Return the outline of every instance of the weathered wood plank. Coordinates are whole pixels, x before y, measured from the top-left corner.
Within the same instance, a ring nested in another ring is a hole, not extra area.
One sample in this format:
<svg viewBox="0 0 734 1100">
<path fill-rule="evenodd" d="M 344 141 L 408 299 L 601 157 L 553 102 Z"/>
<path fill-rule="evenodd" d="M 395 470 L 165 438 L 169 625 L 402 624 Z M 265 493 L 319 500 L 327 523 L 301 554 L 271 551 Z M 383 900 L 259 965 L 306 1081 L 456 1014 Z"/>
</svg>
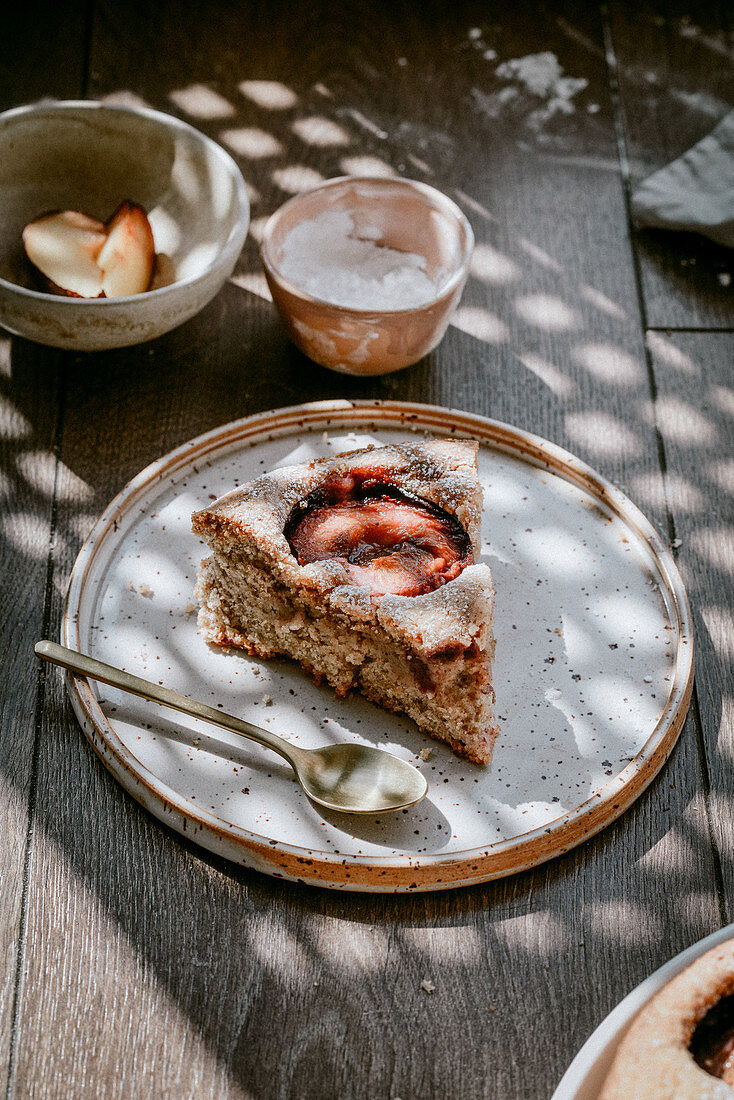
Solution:
<svg viewBox="0 0 734 1100">
<path fill-rule="evenodd" d="M 730 4 L 714 3 L 694 7 L 678 3 L 647 2 L 639 5 L 615 0 L 610 4 L 613 48 L 617 58 L 620 94 L 633 187 L 648 175 L 675 159 L 706 135 L 734 105 L 734 26 Z M 653 327 L 697 327 L 734 328 L 734 269 L 730 251 L 696 235 L 641 229 L 633 235 L 639 258 L 648 324 Z"/>
<path fill-rule="evenodd" d="M 734 620 L 732 610 L 734 606 L 734 391 L 730 369 L 734 355 L 734 333 L 678 333 L 668 336 L 656 333 L 650 337 L 658 388 L 656 418 L 665 446 L 667 460 L 666 491 L 675 523 L 675 533 L 681 544 L 677 552 L 694 611 L 698 652 L 697 685 L 703 737 L 710 779 L 713 831 L 721 857 L 724 886 L 729 913 L 734 904 L 734 825 L 731 812 L 732 768 L 734 725 Z"/>
<path fill-rule="evenodd" d="M 35 355 L 29 360 L 7 336 L 0 340 L 0 462 L 2 466 L 2 495 L 0 499 L 0 568 L 5 579 L 0 610 L 0 659 L 3 669 L 3 688 L 0 703 L 0 830 L 3 840 L 0 857 L 0 1078 L 5 1081 L 10 1063 L 16 996 L 19 945 L 22 941 L 24 863 L 27 850 L 29 800 L 33 799 L 38 670 L 32 657 L 32 644 L 41 634 L 48 611 L 46 594 L 47 564 L 51 541 L 55 461 L 54 452 L 58 389 L 58 359 Z"/>
<path fill-rule="evenodd" d="M 0 657 L 3 669 L 3 689 L 0 698 L 0 997 L 0 1089 L 5 1090 L 11 1061 L 19 963 L 18 954 L 22 949 L 25 859 L 27 850 L 29 800 L 34 800 L 34 753 L 38 673 L 31 655 L 33 641 L 40 636 L 48 609 L 46 597 L 47 567 L 51 539 L 61 356 L 14 340 L 4 333 L 0 337 L 0 569 L 5 580 L 0 615 Z M 17 4 L 3 14 L 4 65 L 0 66 L 0 111 L 46 95 L 77 96 L 82 92 L 81 76 L 84 68 L 83 22 L 78 13 L 57 7 L 44 13 Z"/>
<path fill-rule="evenodd" d="M 131 2 L 124 10 L 104 4 L 94 24 L 92 94 L 136 95 L 155 106 L 176 111 L 234 149 L 257 198 L 257 219 L 283 201 L 297 181 L 357 169 L 365 155 L 436 184 L 462 201 L 482 245 L 457 324 L 437 351 L 416 368 L 383 379 L 349 380 L 314 367 L 286 342 L 267 302 L 247 288 L 259 286 L 254 236 L 242 257 L 239 276 L 199 318 L 147 347 L 68 361 L 68 377 L 54 590 L 54 620 L 76 548 L 91 518 L 138 468 L 196 432 L 257 409 L 330 396 L 389 396 L 455 405 L 505 419 L 566 444 L 629 489 L 663 530 L 667 521 L 624 212 L 600 27 L 594 14 L 571 6 L 529 22 L 513 8 L 489 25 L 485 5 L 289 5 L 267 12 L 258 5 L 210 5 L 203 11 Z M 659 781 L 618 824 L 574 854 L 512 880 L 444 894 L 407 897 L 344 896 L 282 884 L 231 868 L 171 836 L 121 793 L 88 750 L 54 675 L 45 707 L 18 1040 L 18 1095 L 246 1097 L 547 1097 L 591 1027 L 646 973 L 720 922 L 710 848 L 699 834 L 701 777 L 695 733 L 690 725 Z M 549 90 L 535 97 L 519 79 L 496 74 L 499 64 L 549 50 L 567 75 L 585 80 L 564 112 L 551 112 L 553 64 L 543 62 Z M 423 977 L 436 983 L 432 996 L 420 990 Z"/>
</svg>

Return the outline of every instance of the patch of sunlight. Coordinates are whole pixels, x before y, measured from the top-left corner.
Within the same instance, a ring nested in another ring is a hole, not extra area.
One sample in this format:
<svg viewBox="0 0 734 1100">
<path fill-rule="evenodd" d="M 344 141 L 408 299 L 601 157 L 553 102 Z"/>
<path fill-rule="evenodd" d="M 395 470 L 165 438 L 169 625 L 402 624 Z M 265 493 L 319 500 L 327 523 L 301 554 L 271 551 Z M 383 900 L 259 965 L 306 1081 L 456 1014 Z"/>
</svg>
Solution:
<svg viewBox="0 0 734 1100">
<path fill-rule="evenodd" d="M 548 253 L 538 246 L 524 238 L 520 237 L 518 243 L 522 250 L 534 260 L 546 268 L 558 274 L 562 274 L 562 268 Z"/>
<path fill-rule="evenodd" d="M 156 251 L 172 255 L 176 253 L 182 244 L 182 233 L 180 224 L 175 220 L 169 212 L 158 205 L 149 214 L 149 220 L 154 236 Z"/>
<path fill-rule="evenodd" d="M 145 108 L 150 109 L 152 105 L 140 96 L 129 90 L 120 89 L 101 97 L 100 102 L 112 106 L 136 108 Z"/>
<path fill-rule="evenodd" d="M 346 130 L 337 123 L 327 118 L 318 116 L 312 116 L 307 118 L 298 119 L 293 122 L 291 129 L 306 145 L 321 148 L 346 146 L 350 144 L 350 137 Z"/>
<path fill-rule="evenodd" d="M 304 957 L 303 945 L 296 933 L 285 926 L 281 917 L 274 908 L 253 913 L 253 918 L 249 928 L 249 937 L 247 949 L 260 963 L 265 973 L 277 974 L 277 980 L 296 984 L 302 974 Z"/>
<path fill-rule="evenodd" d="M 201 196 L 200 179 L 191 160 L 186 157 L 180 157 L 175 160 L 172 170 L 172 179 L 176 187 L 188 201 L 194 204 L 199 202 Z"/>
<path fill-rule="evenodd" d="M 314 945 L 324 959 L 328 959 L 331 966 L 341 972 L 345 972 L 357 976 L 361 974 L 383 971 L 387 965 L 388 947 L 388 938 L 384 929 L 349 921 L 349 935 L 344 934 L 343 921 L 329 921 L 313 931 Z"/>
<path fill-rule="evenodd" d="M 668 87 L 668 94 L 688 109 L 700 113 L 718 122 L 730 109 L 728 103 L 721 99 L 708 93 L 699 91 L 689 92 L 683 89 L 677 89 L 673 87 Z"/>
<path fill-rule="evenodd" d="M 628 899 L 607 898 L 596 901 L 592 900 L 586 903 L 584 914 L 591 928 L 604 942 L 611 943 L 615 942 L 637 948 L 642 941 L 652 944 L 662 942 L 666 930 L 662 915 L 657 914 L 652 908 Z"/>
<path fill-rule="evenodd" d="M 611 344 L 590 344 L 577 345 L 572 351 L 573 359 L 582 366 L 594 377 L 599 380 L 616 384 L 631 385 L 642 383 L 646 377 L 646 371 L 643 364 L 621 349 Z"/>
<path fill-rule="evenodd" d="M 411 945 L 411 951 L 421 953 L 426 960 L 439 964 L 450 961 L 455 963 L 476 960 L 482 951 L 482 945 L 479 932 L 476 928 L 467 925 L 462 927 L 460 936 L 448 934 L 446 927 L 403 927 L 402 936 L 405 943 Z"/>
<path fill-rule="evenodd" d="M 84 541 L 87 537 L 99 517 L 97 513 L 81 511 L 76 511 L 65 519 L 65 524 L 68 531 L 75 536 L 80 541 Z"/>
<path fill-rule="evenodd" d="M 522 296 L 515 301 L 515 309 L 518 315 L 527 323 L 549 332 L 559 332 L 577 329 L 581 327 L 581 318 L 560 299 L 552 295 L 540 294 Z"/>
<path fill-rule="evenodd" d="M 235 285 L 267 301 L 272 301 L 272 297 L 265 276 L 261 273 L 245 273 L 232 275 L 229 281 Z"/>
<path fill-rule="evenodd" d="M 577 390 L 576 383 L 564 375 L 555 365 L 532 354 L 523 354 L 516 356 L 522 364 L 535 375 L 555 394 L 561 398 L 567 398 Z"/>
<path fill-rule="evenodd" d="M 9 544 L 22 554 L 38 560 L 44 559 L 47 555 L 49 548 L 49 527 L 46 519 L 28 512 L 16 511 L 3 515 L 0 519 L 0 530 Z"/>
<path fill-rule="evenodd" d="M 656 401 L 655 410 L 658 424 L 664 436 L 679 443 L 699 445 L 716 442 L 718 435 L 715 425 L 706 417 L 693 407 L 691 403 L 674 396 L 662 396 Z"/>
<path fill-rule="evenodd" d="M 433 175 L 435 174 L 427 162 L 412 154 L 408 154 L 407 158 L 410 163 L 421 172 L 428 175 Z"/>
<path fill-rule="evenodd" d="M 715 650 L 718 656 L 726 660 L 734 660 L 734 613 L 731 607 L 704 605 L 699 608 Z M 734 742 L 731 748 L 734 752 Z"/>
<path fill-rule="evenodd" d="M 559 577 L 571 577 L 582 574 L 592 575 L 596 564 L 594 553 L 580 541 L 577 536 L 559 527 L 537 526 L 528 531 L 516 533 L 517 546 L 530 558 L 542 562 L 547 574 Z"/>
<path fill-rule="evenodd" d="M 56 474 L 56 459 L 52 453 L 45 451 L 29 451 L 16 456 L 16 467 L 27 483 L 37 492 L 49 498 L 53 497 Z M 67 467 L 60 463 L 58 484 L 56 490 L 57 499 L 65 503 L 79 503 L 92 499 L 93 493 L 88 484 Z"/>
<path fill-rule="evenodd" d="M 569 926 L 567 922 L 548 909 L 537 910 L 495 922 L 494 927 L 497 934 L 507 945 L 522 948 L 526 953 L 545 958 L 549 950 L 564 946 L 567 942 Z"/>
<path fill-rule="evenodd" d="M 245 185 L 250 205 L 253 206 L 262 201 L 262 197 L 260 193 L 254 185 L 248 181 L 245 181 Z"/>
<path fill-rule="evenodd" d="M 648 349 L 653 356 L 668 366 L 690 375 L 698 375 L 700 371 L 696 364 L 669 339 L 659 332 L 647 332 L 646 337 L 646 342 Z"/>
<path fill-rule="evenodd" d="M 265 227 L 269 219 L 269 215 L 266 215 L 253 219 L 250 223 L 248 231 L 255 241 L 259 243 L 261 242 L 264 232 Z"/>
<path fill-rule="evenodd" d="M 699 857 L 690 837 L 684 836 L 674 827 L 644 854 L 641 860 L 642 865 L 656 864 L 660 866 L 664 866 L 672 872 L 679 872 L 685 874 L 690 874 L 691 868 L 695 866 Z"/>
<path fill-rule="evenodd" d="M 283 147 L 275 136 L 254 126 L 225 130 L 220 135 L 220 140 L 238 155 L 251 159 L 261 159 L 279 155 L 283 153 Z"/>
<path fill-rule="evenodd" d="M 689 536 L 689 543 L 692 550 L 705 559 L 716 569 L 723 573 L 734 576 L 734 539 L 730 528 L 723 526 L 718 527 L 701 527 L 693 531 Z"/>
<path fill-rule="evenodd" d="M 494 285 L 502 285 L 516 281 L 520 278 L 521 273 L 519 267 L 513 260 L 487 243 L 479 242 L 475 246 L 471 262 L 471 274 L 483 282 Z"/>
<path fill-rule="evenodd" d="M 734 490 L 734 458 L 713 463 L 707 468 L 707 473 L 712 480 L 731 495 Z"/>
<path fill-rule="evenodd" d="M 352 119 L 358 126 L 381 140 L 387 139 L 388 133 L 382 129 L 375 123 L 364 115 L 359 111 L 353 108 L 347 108 L 343 113 Z"/>
<path fill-rule="evenodd" d="M 498 318 L 483 308 L 479 307 L 463 306 L 456 310 L 451 321 L 452 326 L 477 339 L 489 344 L 500 344 L 506 342 L 510 335 L 508 327 Z"/>
<path fill-rule="evenodd" d="M 712 386 L 709 391 L 710 396 L 718 408 L 727 415 L 734 418 L 734 392 L 731 388 L 722 386 Z"/>
<path fill-rule="evenodd" d="M 31 434 L 32 430 L 31 424 L 22 413 L 18 410 L 10 399 L 0 393 L 0 438 L 7 440 L 22 440 Z"/>
<path fill-rule="evenodd" d="M 334 98 L 331 92 L 322 82 L 318 82 L 313 85 L 313 90 L 318 94 L 326 98 Z"/>
<path fill-rule="evenodd" d="M 0 377 L 10 378 L 12 373 L 11 360 L 11 341 L 9 337 L 0 338 Z"/>
<path fill-rule="evenodd" d="M 640 442 L 635 434 L 617 418 L 601 410 L 587 411 L 567 414 L 565 418 L 565 428 L 570 438 L 576 443 L 583 445 L 593 456 L 606 458 L 617 457 L 638 457 L 641 452 Z"/>
<path fill-rule="evenodd" d="M 181 280 L 196 276 L 214 262 L 219 253 L 219 245 L 215 242 L 201 242 L 193 247 L 180 261 L 177 271 L 178 276 Z"/>
<path fill-rule="evenodd" d="M 169 93 L 169 98 L 178 108 L 194 118 L 205 120 L 221 119 L 233 116 L 236 112 L 234 107 L 227 99 L 205 84 L 195 83 L 185 88 L 175 90 Z"/>
<path fill-rule="evenodd" d="M 298 98 L 294 92 L 281 82 L 268 80 L 244 80 L 238 86 L 240 91 L 245 97 L 258 106 L 267 110 L 285 110 L 293 107 L 298 103 Z"/>
<path fill-rule="evenodd" d="M 582 298 L 610 317 L 617 319 L 625 319 L 626 315 L 624 311 L 614 302 L 601 292 L 583 283 L 579 289 Z"/>
<path fill-rule="evenodd" d="M 395 177 L 397 173 L 390 165 L 379 157 L 366 155 L 367 156 L 345 157 L 340 162 L 341 169 L 348 175 L 387 178 Z"/>
<path fill-rule="evenodd" d="M 293 194 L 312 189 L 325 182 L 325 178 L 317 171 L 307 166 L 299 165 L 291 165 L 284 168 L 275 170 L 272 174 L 272 179 L 281 190 Z"/>
<path fill-rule="evenodd" d="M 489 221 L 495 222 L 497 220 L 489 211 L 486 207 L 460 189 L 455 189 L 454 194 L 458 201 L 480 216 Z"/>
<path fill-rule="evenodd" d="M 684 476 L 673 473 L 666 473 L 664 482 L 658 474 L 651 475 L 639 475 L 631 479 L 630 489 L 636 500 L 641 501 L 645 506 L 665 510 L 669 498 L 673 501 L 676 509 L 693 515 L 702 512 L 705 507 L 705 500 L 699 489 Z"/>
</svg>

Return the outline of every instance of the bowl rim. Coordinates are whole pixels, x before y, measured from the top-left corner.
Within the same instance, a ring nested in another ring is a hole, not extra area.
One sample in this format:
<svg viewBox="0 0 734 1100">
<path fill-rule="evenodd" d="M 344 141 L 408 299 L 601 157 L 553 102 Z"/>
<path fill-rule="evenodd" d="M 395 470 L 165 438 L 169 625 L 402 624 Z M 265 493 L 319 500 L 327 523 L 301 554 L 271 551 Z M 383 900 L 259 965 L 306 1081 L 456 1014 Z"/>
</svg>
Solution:
<svg viewBox="0 0 734 1100">
<path fill-rule="evenodd" d="M 234 158 L 218 143 L 195 127 L 177 117 L 152 108 L 110 104 L 97 100 L 43 100 L 35 103 L 18 106 L 0 113 L 0 135 L 7 126 L 24 117 L 42 113 L 61 114 L 102 110 L 111 113 L 147 118 L 169 129 L 178 130 L 193 135 L 219 159 L 234 180 L 238 212 L 227 239 L 222 247 L 202 271 L 164 286 L 136 294 L 109 298 L 86 298 L 61 295 L 25 287 L 0 276 L 0 287 L 33 300 L 57 304 L 66 303 L 61 308 L 88 308 L 107 309 L 125 303 L 135 303 L 141 300 L 150 301 L 181 288 L 192 286 L 205 279 L 217 268 L 228 263 L 230 259 L 235 263 L 243 247 L 249 225 L 251 211 L 245 180 Z"/>
<path fill-rule="evenodd" d="M 328 180 L 314 188 L 300 192 L 284 203 L 270 216 L 264 228 L 260 245 L 260 258 L 266 274 L 280 283 L 293 296 L 314 304 L 326 306 L 344 313 L 359 316 L 392 316 L 411 315 L 423 309 L 435 306 L 449 296 L 462 285 L 468 274 L 475 243 L 475 236 L 470 222 L 458 204 L 437 188 L 417 180 L 400 177 L 341 175 Z M 464 230 L 466 241 L 463 259 L 448 280 L 434 296 L 421 304 L 398 309 L 346 306 L 312 294 L 295 284 L 281 273 L 269 250 L 273 233 L 282 214 L 297 205 L 301 200 L 332 187 L 347 183 L 372 186 L 377 185 L 405 186 L 407 190 L 416 191 L 429 198 L 453 217 Z"/>
</svg>

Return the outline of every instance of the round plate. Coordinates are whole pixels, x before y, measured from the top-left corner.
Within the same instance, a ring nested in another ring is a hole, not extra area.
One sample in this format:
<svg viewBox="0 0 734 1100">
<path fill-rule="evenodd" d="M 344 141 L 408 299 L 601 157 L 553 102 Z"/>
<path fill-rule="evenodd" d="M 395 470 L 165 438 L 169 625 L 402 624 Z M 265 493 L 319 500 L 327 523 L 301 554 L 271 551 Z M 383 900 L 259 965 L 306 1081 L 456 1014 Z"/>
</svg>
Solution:
<svg viewBox="0 0 734 1100">
<path fill-rule="evenodd" d="M 70 582 L 61 640 L 74 648 L 253 721 L 308 747 L 344 739 L 377 744 L 416 764 L 428 776 L 429 796 L 411 811 L 365 818 L 323 814 L 307 801 L 286 764 L 255 744 L 92 682 L 69 678 L 72 703 L 87 735 L 105 764 L 132 796 L 168 825 L 221 855 L 274 875 L 335 888 L 382 892 L 436 889 L 473 883 L 520 871 L 565 852 L 618 817 L 652 780 L 671 750 L 685 717 L 692 685 L 692 642 L 688 602 L 672 558 L 642 514 L 627 498 L 583 463 L 547 441 L 477 415 L 415 404 L 333 401 L 266 412 L 220 428 L 183 445 L 144 470 L 110 504 L 82 548 Z M 355 695 L 345 700 L 312 683 L 293 663 L 262 661 L 210 648 L 197 631 L 193 589 L 203 548 L 190 529 L 190 514 L 231 488 L 271 468 L 366 445 L 408 439 L 412 432 L 479 439 L 479 469 L 485 495 L 482 560 L 489 562 L 497 589 L 495 687 L 501 732 L 490 767 L 476 767 L 420 733 L 409 720 L 387 713 Z"/>
<path fill-rule="evenodd" d="M 580 1050 L 559 1084 L 550 1100 L 598 1100 L 605 1079 L 610 1070 L 617 1050 L 637 1013 L 670 981 L 708 951 L 734 938 L 734 924 L 730 924 L 694 944 L 662 966 L 626 996 L 595 1030 Z"/>
</svg>

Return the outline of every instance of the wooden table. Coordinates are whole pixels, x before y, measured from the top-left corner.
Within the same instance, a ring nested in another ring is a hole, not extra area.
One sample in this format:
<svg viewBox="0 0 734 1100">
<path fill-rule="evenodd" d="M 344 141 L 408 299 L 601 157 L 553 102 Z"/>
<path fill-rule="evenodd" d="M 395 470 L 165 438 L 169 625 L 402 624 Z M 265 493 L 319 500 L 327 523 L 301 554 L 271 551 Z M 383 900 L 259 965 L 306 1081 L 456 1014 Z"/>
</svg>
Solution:
<svg viewBox="0 0 734 1100">
<path fill-rule="evenodd" d="M 734 437 L 732 255 L 696 237 L 634 231 L 629 220 L 629 188 L 703 136 L 734 102 L 732 10 L 712 3 L 692 17 L 675 0 L 595 5 L 344 3 L 94 3 L 17 6 L 5 20 L 0 102 L 4 108 L 45 96 L 144 103 L 187 119 L 234 152 L 251 189 L 254 224 L 234 278 L 197 319 L 152 344 L 100 355 L 74 355 L 4 336 L 0 341 L 2 652 L 5 673 L 0 750 L 0 1066 L 11 1097 L 422 1098 L 547 1098 L 586 1036 L 628 990 L 675 953 L 732 919 L 734 895 L 732 614 Z M 82 541 L 102 506 L 145 464 L 195 434 L 251 412 L 326 397 L 385 397 L 424 401 L 478 411 L 548 437 L 587 460 L 631 495 L 675 549 L 696 616 L 698 679 L 688 721 L 671 759 L 646 794 L 611 828 L 565 857 L 518 876 L 468 889 L 414 896 L 348 895 L 278 882 L 228 865 L 166 831 L 113 783 L 81 735 L 56 672 L 40 668 L 31 656 L 34 639 L 56 635 L 67 578 Z M 338 376 L 310 363 L 288 342 L 263 291 L 256 242 L 264 217 L 297 190 L 343 172 L 392 172 L 433 183 L 458 201 L 473 223 L 478 243 L 473 273 L 454 325 L 437 351 L 412 369 L 368 381 Z M 531 92 L 501 63 L 546 51 L 579 83 Z"/>
</svg>

